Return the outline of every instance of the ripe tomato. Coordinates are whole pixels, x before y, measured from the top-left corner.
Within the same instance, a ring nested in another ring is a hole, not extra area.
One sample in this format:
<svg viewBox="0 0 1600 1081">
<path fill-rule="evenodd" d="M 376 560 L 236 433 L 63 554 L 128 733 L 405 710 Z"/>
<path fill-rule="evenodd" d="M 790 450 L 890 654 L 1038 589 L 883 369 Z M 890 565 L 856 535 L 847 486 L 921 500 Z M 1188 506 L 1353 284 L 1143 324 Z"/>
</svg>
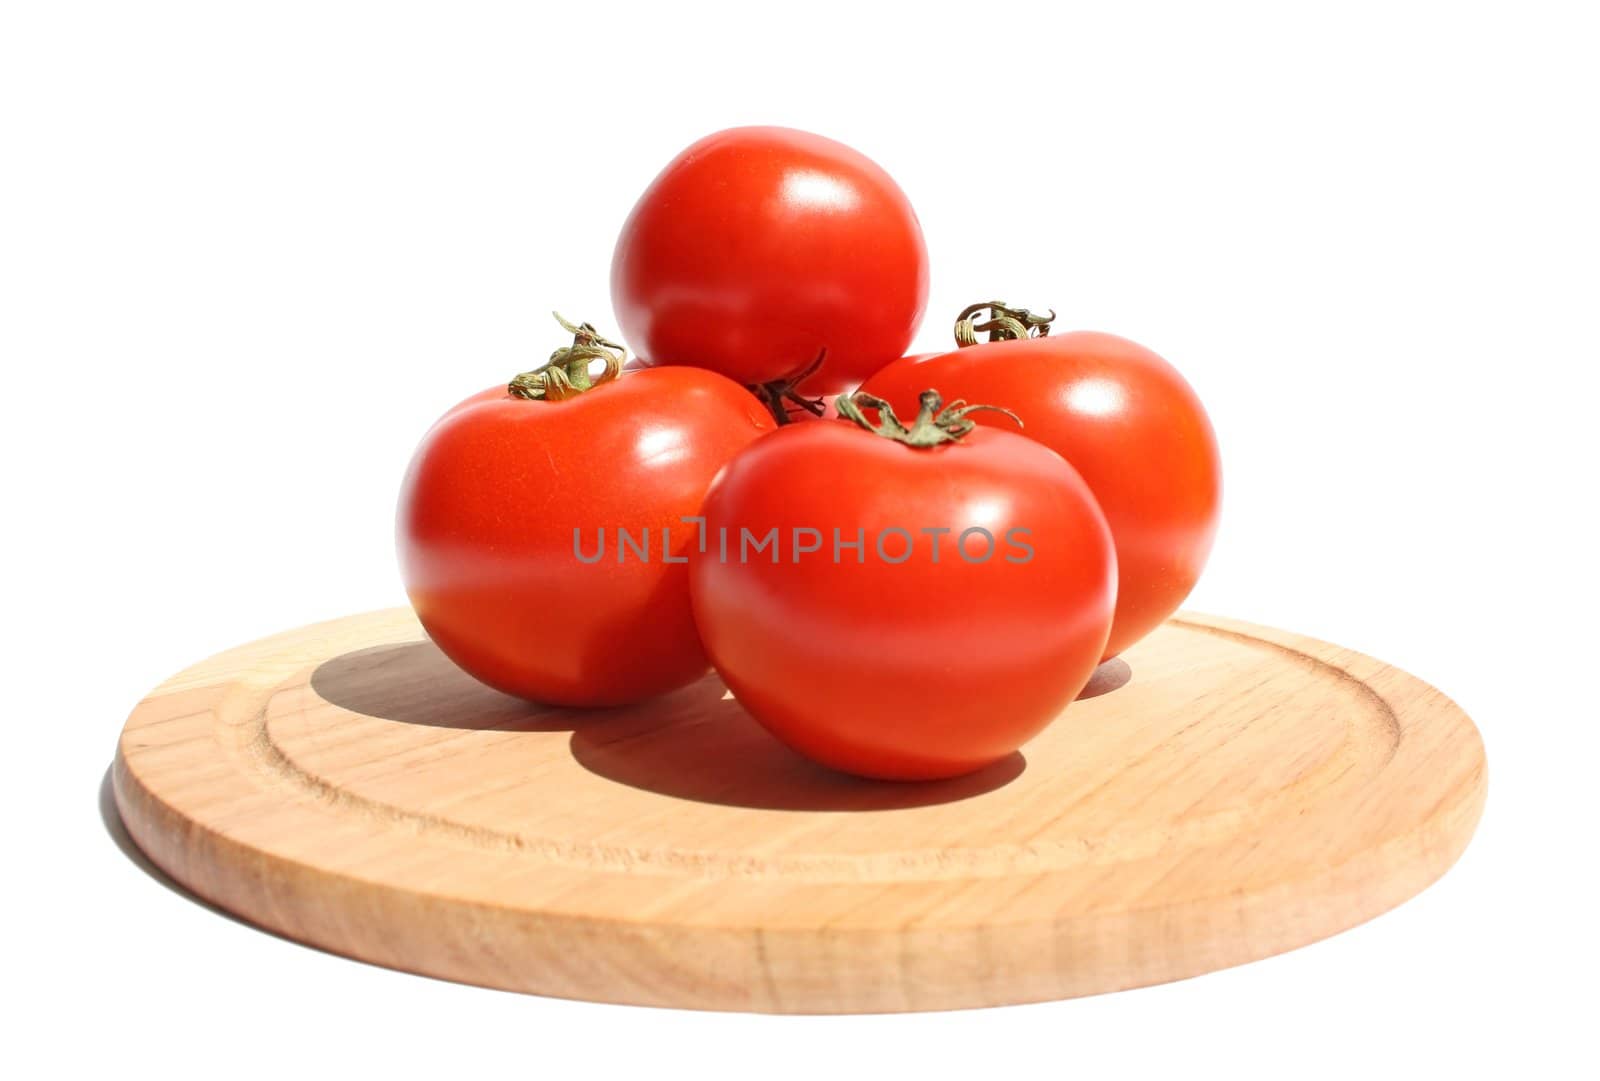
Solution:
<svg viewBox="0 0 1600 1081">
<path fill-rule="evenodd" d="M 879 166 L 849 147 L 816 135 L 777 127 L 729 129 L 700 140 L 674 159 L 645 191 L 621 231 L 612 261 L 611 287 L 614 310 L 629 344 L 652 364 L 705 366 L 748 386 L 789 379 L 826 348 L 826 362 L 803 385 L 811 395 L 848 389 L 904 353 L 921 320 L 928 293 L 928 259 L 919 223 L 903 192 Z"/>
<path fill-rule="evenodd" d="M 773 734 L 799 752 L 836 769 L 876 778 L 910 780 L 955 777 L 1004 758 L 1058 715 L 1086 684 L 1102 653 L 1114 604 L 1115 568 L 1108 529 L 1085 484 L 1057 454 L 1019 435 L 984 427 L 926 448 L 909 446 L 843 420 L 789 425 L 745 448 L 722 471 L 705 499 L 703 543 L 690 558 L 695 620 L 713 664 L 743 706 Z"/>
<path fill-rule="evenodd" d="M 915 402 L 919 388 L 935 384 L 948 394 L 991 402 L 1014 411 L 1023 419 L 1025 434 L 1064 456 L 1094 493 L 1115 538 L 1119 579 L 1116 614 L 1105 656 L 1120 654 L 1174 612 L 1196 583 L 1212 546 L 1220 507 L 1220 458 L 1211 425 L 1196 395 L 1177 371 L 1156 354 L 1128 340 L 1102 333 L 1075 332 L 989 343 L 891 365 L 866 382 L 862 389 L 902 407 Z"/>
<path fill-rule="evenodd" d="M 426 434 L 404 479 L 396 528 L 403 580 L 424 629 L 445 654 L 474 677 L 504 692 L 548 704 L 588 707 L 630 704 L 699 678 L 709 666 L 693 627 L 684 554 L 696 531 L 681 518 L 696 515 L 713 475 L 738 449 L 775 425 L 748 390 L 709 371 L 681 368 L 633 372 L 563 400 L 523 400 L 500 388 L 469 398 L 450 411 Z M 594 555 L 603 531 L 607 545 L 598 562 L 578 558 Z M 648 558 L 640 558 L 636 542 L 647 536 Z M 618 529 L 626 529 L 635 546 L 624 549 Z"/>
</svg>

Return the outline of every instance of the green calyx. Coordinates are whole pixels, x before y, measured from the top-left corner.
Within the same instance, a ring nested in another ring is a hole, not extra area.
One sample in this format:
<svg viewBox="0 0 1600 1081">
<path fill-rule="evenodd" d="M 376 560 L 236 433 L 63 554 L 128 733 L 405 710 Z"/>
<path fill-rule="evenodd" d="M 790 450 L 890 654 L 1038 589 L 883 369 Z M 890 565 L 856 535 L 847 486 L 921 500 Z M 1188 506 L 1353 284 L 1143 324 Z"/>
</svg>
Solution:
<svg viewBox="0 0 1600 1081">
<path fill-rule="evenodd" d="M 624 347 L 601 337 L 591 323 L 571 324 L 558 313 L 552 313 L 555 319 L 573 338 L 573 344 L 556 349 L 545 363 L 534 369 L 516 376 L 508 383 L 507 390 L 513 396 L 529 400 L 557 401 L 572 398 L 601 384 L 613 381 L 620 376 L 626 356 Z M 603 360 L 606 368 L 597 376 L 591 376 L 590 365 L 594 360 Z"/>
<path fill-rule="evenodd" d="M 837 396 L 836 407 L 840 415 L 873 434 L 916 448 L 926 448 L 958 442 L 978 425 L 969 416 L 980 411 L 998 412 L 1010 417 L 1020 428 L 1023 422 L 1008 409 L 992 405 L 970 404 L 958 399 L 946 405 L 937 390 L 929 389 L 920 394 L 918 412 L 909 427 L 901 422 L 888 402 L 873 395 L 858 391 Z M 875 422 L 868 419 L 862 410 L 874 410 L 879 417 Z"/>
<path fill-rule="evenodd" d="M 1037 315 L 1024 308 L 1012 308 L 998 301 L 971 304 L 961 312 L 955 324 L 955 337 L 959 347 L 966 347 L 979 344 L 978 334 L 987 333 L 989 342 L 1046 336 L 1049 332 L 1050 324 L 1056 317 L 1053 309 L 1046 315 Z M 987 313 L 987 319 L 978 322 L 979 313 Z"/>
</svg>

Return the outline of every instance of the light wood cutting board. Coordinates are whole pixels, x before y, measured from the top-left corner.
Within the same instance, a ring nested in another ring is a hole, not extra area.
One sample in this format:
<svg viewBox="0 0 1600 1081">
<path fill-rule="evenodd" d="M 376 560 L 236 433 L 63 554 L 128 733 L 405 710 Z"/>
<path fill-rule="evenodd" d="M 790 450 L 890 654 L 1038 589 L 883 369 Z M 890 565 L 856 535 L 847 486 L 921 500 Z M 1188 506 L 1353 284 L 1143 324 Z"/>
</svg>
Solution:
<svg viewBox="0 0 1600 1081">
<path fill-rule="evenodd" d="M 449 665 L 404 609 L 318 624 L 234 649 L 172 677 L 141 703 L 125 725 L 113 774 L 116 800 L 131 835 L 154 862 L 204 898 L 291 938 L 388 966 L 492 987 L 611 1002 L 774 1012 L 906 1011 L 993 1005 L 1077 996 L 1183 978 L 1289 950 L 1351 927 L 1413 896 L 1445 871 L 1468 843 L 1486 796 L 1485 752 L 1472 722 L 1444 694 L 1377 660 L 1293 634 L 1204 616 L 1183 615 L 1098 672 L 1084 696 L 1018 755 L 969 779 L 918 785 L 874 783 L 833 774 L 792 755 L 745 715 L 715 677 L 645 706 L 585 714 L 534 707 L 483 688 Z"/>
</svg>

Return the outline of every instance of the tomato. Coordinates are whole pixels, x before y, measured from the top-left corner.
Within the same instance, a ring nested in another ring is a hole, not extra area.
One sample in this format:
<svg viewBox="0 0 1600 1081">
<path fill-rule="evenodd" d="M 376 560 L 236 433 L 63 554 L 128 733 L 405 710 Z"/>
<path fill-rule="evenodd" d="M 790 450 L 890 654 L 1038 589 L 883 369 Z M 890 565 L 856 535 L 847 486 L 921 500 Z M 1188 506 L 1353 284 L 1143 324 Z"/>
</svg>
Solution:
<svg viewBox="0 0 1600 1081">
<path fill-rule="evenodd" d="M 863 390 L 903 408 L 915 402 L 920 388 L 934 384 L 949 395 L 991 402 L 1009 408 L 1022 418 L 1025 434 L 1061 454 L 1087 482 L 1104 513 L 1115 540 L 1119 581 L 1116 613 L 1105 656 L 1121 654 L 1175 611 L 1196 583 L 1212 546 L 1220 508 L 1220 460 L 1212 427 L 1198 398 L 1178 372 L 1154 352 L 1123 338 L 1096 332 L 1074 332 L 988 343 L 891 365 L 863 384 Z"/>
<path fill-rule="evenodd" d="M 1061 712 L 1086 684 L 1103 650 L 1114 604 L 1115 568 L 1108 529 L 1087 487 L 1059 455 L 1020 435 L 985 427 L 917 448 L 841 420 L 789 425 L 745 448 L 728 463 L 705 497 L 702 545 L 690 556 L 691 590 L 697 626 L 716 669 L 745 709 L 788 746 L 827 766 L 868 777 L 902 780 L 945 778 L 970 772 L 1008 756 Z M 932 399 L 912 431 L 926 431 L 934 411 Z M 950 409 L 937 424 L 972 428 Z"/>
<path fill-rule="evenodd" d="M 404 584 L 424 629 L 443 652 L 468 673 L 498 690 L 547 704 L 588 707 L 628 704 L 689 683 L 709 668 L 692 621 L 686 565 L 681 561 L 695 531 L 680 519 L 696 515 L 713 474 L 740 448 L 775 425 L 748 390 L 712 372 L 678 367 L 632 372 L 563 400 L 525 400 L 499 388 L 467 399 L 440 419 L 423 439 L 403 483 L 396 528 Z M 647 538 L 648 558 L 640 558 L 640 538 Z M 633 546 L 624 547 L 619 530 L 627 530 Z"/>
<path fill-rule="evenodd" d="M 881 168 L 855 150 L 817 135 L 782 128 L 755 127 L 726 130 L 696 142 L 666 166 L 636 204 L 616 243 L 611 270 L 612 300 L 624 337 L 651 364 L 703 366 L 748 385 L 782 381 L 802 372 L 824 348 L 826 361 L 803 385 L 812 395 L 848 389 L 904 353 L 921 320 L 928 294 L 928 261 L 920 225 L 903 192 Z"/>
</svg>

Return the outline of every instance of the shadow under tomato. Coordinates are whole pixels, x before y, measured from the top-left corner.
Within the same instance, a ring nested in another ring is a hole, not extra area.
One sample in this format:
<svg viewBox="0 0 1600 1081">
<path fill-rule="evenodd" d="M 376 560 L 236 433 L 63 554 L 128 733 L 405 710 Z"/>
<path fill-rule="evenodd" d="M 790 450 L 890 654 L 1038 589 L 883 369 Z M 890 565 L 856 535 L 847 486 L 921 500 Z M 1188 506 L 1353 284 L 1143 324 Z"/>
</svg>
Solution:
<svg viewBox="0 0 1600 1081">
<path fill-rule="evenodd" d="M 460 670 L 427 639 L 360 649 L 331 658 L 313 670 L 310 686 L 325 701 L 351 712 L 407 724 L 480 731 L 573 732 L 569 749 L 582 768 L 614 782 L 676 798 L 723 805 L 763 809 L 859 811 L 888 810 L 955 802 L 998 789 L 1022 774 L 1027 763 L 1020 751 L 968 776 L 942 781 L 908 783 L 873 781 L 842 774 L 815 764 L 782 745 L 743 710 L 713 673 L 675 692 L 633 706 L 585 710 L 541 706 L 492 690 Z M 1081 697 L 1109 692 L 1127 681 L 1127 664 L 1115 660 L 1100 668 Z"/>
<path fill-rule="evenodd" d="M 980 771 L 952 780 L 925 782 L 884 782 L 852 777 L 815 764 L 782 745 L 743 710 L 714 675 L 700 682 L 717 693 L 713 701 L 696 694 L 691 708 L 666 709 L 610 719 L 574 730 L 570 746 L 577 763 L 601 777 L 647 791 L 696 802 L 774 810 L 821 811 L 879 811 L 949 803 L 996 790 L 1022 774 L 1027 762 L 1018 752 Z"/>
<path fill-rule="evenodd" d="M 476 680 L 454 664 L 430 640 L 423 640 L 354 650 L 326 660 L 313 671 L 309 685 L 325 701 L 349 712 L 409 724 L 465 730 L 511 732 L 560 732 L 606 724 L 667 720 L 702 707 L 709 708 L 724 694 L 720 682 L 709 676 L 671 693 L 631 706 L 586 709 L 546 706 L 499 692 Z"/>
<path fill-rule="evenodd" d="M 469 730 L 530 731 L 564 731 L 583 721 L 584 712 L 545 707 L 501 693 L 473 679 L 448 659 L 430 640 L 363 648 L 330 658 L 313 671 L 309 685 L 324 701 L 354 713 L 410 724 Z"/>
<path fill-rule="evenodd" d="M 1131 666 L 1119 656 L 1105 661 L 1095 669 L 1085 687 L 1078 695 L 1076 700 L 1080 701 L 1097 697 L 1117 690 L 1126 685 L 1132 678 Z"/>
</svg>

